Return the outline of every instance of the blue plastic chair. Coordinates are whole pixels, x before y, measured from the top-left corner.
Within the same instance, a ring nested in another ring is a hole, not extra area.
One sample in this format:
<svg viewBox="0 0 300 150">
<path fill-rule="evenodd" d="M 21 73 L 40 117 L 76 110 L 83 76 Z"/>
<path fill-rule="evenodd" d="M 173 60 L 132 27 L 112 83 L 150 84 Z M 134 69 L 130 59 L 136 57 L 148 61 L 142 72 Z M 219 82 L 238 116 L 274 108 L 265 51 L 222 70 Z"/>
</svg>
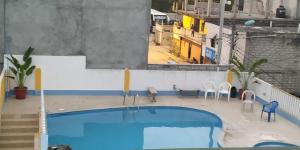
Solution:
<svg viewBox="0 0 300 150">
<path fill-rule="evenodd" d="M 263 105 L 263 108 L 261 114 L 261 119 L 264 111 L 265 112 L 268 113 L 268 122 L 270 122 L 271 114 L 274 113 L 274 122 L 275 120 L 276 109 L 278 108 L 279 104 L 277 101 L 273 101 L 268 104 Z"/>
</svg>

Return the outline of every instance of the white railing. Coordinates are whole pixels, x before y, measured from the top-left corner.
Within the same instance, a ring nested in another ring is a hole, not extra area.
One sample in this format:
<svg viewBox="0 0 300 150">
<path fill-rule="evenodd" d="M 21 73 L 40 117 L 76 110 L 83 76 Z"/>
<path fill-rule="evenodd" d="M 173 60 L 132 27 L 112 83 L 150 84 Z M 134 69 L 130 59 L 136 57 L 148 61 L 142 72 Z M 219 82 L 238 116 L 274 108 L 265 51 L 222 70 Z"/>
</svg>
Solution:
<svg viewBox="0 0 300 150">
<path fill-rule="evenodd" d="M 257 81 L 257 82 L 254 86 L 253 84 L 253 88 L 258 97 L 259 97 L 268 102 L 273 101 L 278 101 L 279 103 L 279 108 L 280 110 L 297 119 L 300 120 L 300 98 L 299 98 L 284 91 L 275 86 L 264 81 L 260 79 L 257 78 L 253 79 Z"/>
<path fill-rule="evenodd" d="M 199 33 L 195 31 L 194 34 L 194 36 L 192 36 L 192 29 L 189 29 L 181 28 L 181 31 L 180 36 L 182 36 L 196 43 L 201 44 L 202 44 L 203 40 L 202 41 L 203 34 Z"/>
<path fill-rule="evenodd" d="M 271 100 L 275 100 L 279 102 L 280 105 L 279 106 L 280 109 L 285 112 L 291 116 L 292 116 L 300 120 L 300 98 L 299 98 L 284 91 L 274 86 L 272 87 L 271 96 Z"/>
<path fill-rule="evenodd" d="M 44 95 L 44 91 L 42 87 L 41 90 L 41 103 L 40 101 L 41 105 L 40 110 L 39 127 L 39 145 L 40 143 L 39 148 L 41 150 L 47 150 L 48 148 L 48 137 L 47 128 L 46 115 L 45 102 Z M 42 85 L 42 82 L 41 83 Z"/>
</svg>

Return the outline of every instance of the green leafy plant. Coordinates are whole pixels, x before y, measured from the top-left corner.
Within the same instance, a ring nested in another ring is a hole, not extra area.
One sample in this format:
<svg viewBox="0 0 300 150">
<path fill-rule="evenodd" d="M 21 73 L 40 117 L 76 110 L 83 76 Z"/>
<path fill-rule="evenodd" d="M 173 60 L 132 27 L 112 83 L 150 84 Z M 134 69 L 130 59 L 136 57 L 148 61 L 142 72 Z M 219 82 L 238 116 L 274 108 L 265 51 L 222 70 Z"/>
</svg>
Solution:
<svg viewBox="0 0 300 150">
<path fill-rule="evenodd" d="M 32 59 L 31 55 L 34 50 L 32 47 L 29 47 L 25 52 L 25 53 L 23 56 L 23 61 L 22 63 L 12 55 L 9 56 L 11 57 L 6 57 L 6 58 L 10 63 L 11 61 L 12 66 L 9 66 L 9 70 L 10 70 L 12 75 L 7 77 L 12 79 L 16 82 L 17 86 L 18 87 L 22 88 L 26 87 L 24 85 L 28 76 L 32 74 L 36 67 L 33 65 L 32 64 Z"/>
<path fill-rule="evenodd" d="M 235 55 L 232 59 L 232 65 L 233 63 L 235 67 L 230 70 L 235 73 L 238 79 L 242 86 L 243 91 L 244 90 L 248 90 L 249 81 L 255 77 L 262 73 L 258 68 L 260 66 L 268 62 L 268 60 L 266 59 L 258 59 L 252 62 L 251 64 L 247 65 L 243 64 Z"/>
</svg>

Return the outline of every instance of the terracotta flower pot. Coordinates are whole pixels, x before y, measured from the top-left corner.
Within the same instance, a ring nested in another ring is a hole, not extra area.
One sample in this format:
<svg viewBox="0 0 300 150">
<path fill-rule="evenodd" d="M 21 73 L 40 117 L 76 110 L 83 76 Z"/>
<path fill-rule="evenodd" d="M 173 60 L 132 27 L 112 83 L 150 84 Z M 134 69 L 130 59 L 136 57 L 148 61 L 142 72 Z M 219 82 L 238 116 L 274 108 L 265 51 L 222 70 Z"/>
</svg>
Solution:
<svg viewBox="0 0 300 150">
<path fill-rule="evenodd" d="M 20 100 L 24 100 L 26 97 L 27 91 L 27 87 L 19 88 L 21 87 L 15 87 L 14 90 L 16 97 L 16 99 Z"/>
</svg>

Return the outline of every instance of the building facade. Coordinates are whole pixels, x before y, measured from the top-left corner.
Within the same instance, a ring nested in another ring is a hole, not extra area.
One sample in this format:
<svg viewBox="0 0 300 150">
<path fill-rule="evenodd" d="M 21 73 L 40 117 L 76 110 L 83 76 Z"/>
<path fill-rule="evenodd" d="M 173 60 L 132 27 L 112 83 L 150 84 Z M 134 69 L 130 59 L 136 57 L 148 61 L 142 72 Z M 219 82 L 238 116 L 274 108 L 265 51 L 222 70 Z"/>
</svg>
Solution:
<svg viewBox="0 0 300 150">
<path fill-rule="evenodd" d="M 234 0 L 227 0 L 226 6 L 225 9 L 228 15 L 230 15 L 229 12 L 237 12 L 237 15 L 241 17 L 245 17 L 250 16 L 260 18 L 275 18 L 276 14 L 277 8 L 279 8 L 281 5 L 285 7 L 286 11 L 286 17 L 292 19 L 300 19 L 300 1 L 298 0 Z M 174 2 L 174 9 L 177 10 L 189 11 L 204 16 L 219 15 L 220 1 L 221 0 L 191 0 L 193 1 L 187 0 L 178 0 Z M 245 14 L 247 15 L 242 15 Z"/>
<path fill-rule="evenodd" d="M 247 64 L 256 59 L 260 58 L 264 58 L 268 59 L 268 63 L 262 66 L 263 73 L 261 76 L 262 79 L 290 93 L 300 94 L 300 33 L 275 33 L 273 32 L 265 33 L 257 31 L 258 32 L 247 32 L 247 40 L 245 57 L 244 62 Z"/>
</svg>

